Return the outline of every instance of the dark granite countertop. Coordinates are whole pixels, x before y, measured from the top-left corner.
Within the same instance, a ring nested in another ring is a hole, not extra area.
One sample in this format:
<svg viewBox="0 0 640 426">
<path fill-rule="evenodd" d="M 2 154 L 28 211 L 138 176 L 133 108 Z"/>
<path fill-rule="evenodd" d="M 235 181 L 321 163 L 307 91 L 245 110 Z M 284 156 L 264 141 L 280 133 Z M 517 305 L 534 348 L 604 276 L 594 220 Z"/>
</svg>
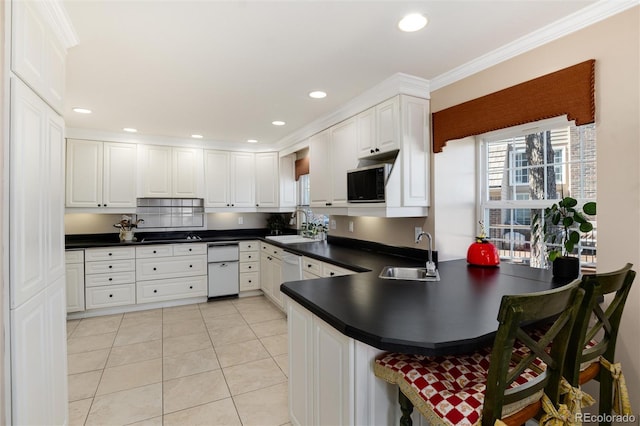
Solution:
<svg viewBox="0 0 640 426">
<path fill-rule="evenodd" d="M 455 354 L 473 351 L 491 343 L 498 326 L 497 315 L 502 296 L 506 294 L 515 294 L 543 291 L 566 283 L 553 281 L 550 271 L 531 268 L 522 265 L 502 264 L 496 268 L 488 268 L 468 266 L 465 260 L 439 262 L 440 282 L 426 282 L 380 279 L 377 275 L 388 259 L 382 259 L 379 263 L 372 257 L 367 266 L 373 271 L 354 275 L 284 283 L 280 286 L 282 292 L 345 335 L 380 349 L 385 350 L 431 355 Z"/>
</svg>

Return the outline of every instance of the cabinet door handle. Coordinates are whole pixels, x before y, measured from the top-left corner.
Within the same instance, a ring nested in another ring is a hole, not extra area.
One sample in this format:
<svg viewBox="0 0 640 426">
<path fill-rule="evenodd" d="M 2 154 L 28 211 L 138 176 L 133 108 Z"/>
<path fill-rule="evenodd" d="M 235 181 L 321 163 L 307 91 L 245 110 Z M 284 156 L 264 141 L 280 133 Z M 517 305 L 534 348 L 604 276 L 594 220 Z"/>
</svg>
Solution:
<svg viewBox="0 0 640 426">
<path fill-rule="evenodd" d="M 253 257 L 250 255 L 247 257 L 250 259 Z"/>
<path fill-rule="evenodd" d="M 331 206 L 333 204 L 331 203 L 327 202 L 329 203 L 325 203 L 327 207 L 328 206 Z"/>
<path fill-rule="evenodd" d="M 330 272 L 330 276 L 334 276 L 336 274 L 334 272 Z"/>
<path fill-rule="evenodd" d="M 157 289 L 154 289 L 153 292 L 156 293 L 157 293 Z"/>
<path fill-rule="evenodd" d="M 114 267 L 111 265 L 109 265 L 108 268 L 111 269 Z"/>
<path fill-rule="evenodd" d="M 107 207 L 107 204 L 102 205 L 105 207 Z"/>
<path fill-rule="evenodd" d="M 112 253 L 108 253 L 108 256 L 112 256 Z"/>
<path fill-rule="evenodd" d="M 248 266 L 248 269 L 252 269 L 252 266 Z"/>
<path fill-rule="evenodd" d="M 190 289 L 194 289 L 193 288 L 192 284 L 191 286 L 189 286 Z"/>
<path fill-rule="evenodd" d="M 113 279 L 114 278 L 109 278 L 108 281 L 112 281 Z"/>
<path fill-rule="evenodd" d="M 192 266 L 194 265 L 189 265 L 190 268 L 194 267 Z"/>
<path fill-rule="evenodd" d="M 259 204 L 256 204 L 256 207 L 259 207 Z"/>
<path fill-rule="evenodd" d="M 189 249 L 190 253 L 192 250 L 190 247 Z"/>
<path fill-rule="evenodd" d="M 373 148 L 372 150 L 371 148 L 370 153 L 374 153 L 375 152 Z"/>
<path fill-rule="evenodd" d="M 248 280 L 248 283 L 252 283 L 252 280 Z"/>
<path fill-rule="evenodd" d="M 113 294 L 110 294 L 109 297 L 112 298 L 113 296 Z"/>
<path fill-rule="evenodd" d="M 234 206 L 233 202 L 231 205 L 232 206 Z"/>
<path fill-rule="evenodd" d="M 230 206 L 230 204 L 226 204 L 226 206 Z"/>
<path fill-rule="evenodd" d="M 153 250 L 153 253 L 155 254 L 158 252 L 155 250 Z"/>
<path fill-rule="evenodd" d="M 277 251 L 272 252 L 275 254 L 273 255 L 277 254 Z"/>
<path fill-rule="evenodd" d="M 152 269 L 155 271 L 158 269 L 155 267 Z"/>
<path fill-rule="evenodd" d="M 377 148 L 376 147 L 375 152 L 379 152 L 380 150 L 381 149 Z"/>
<path fill-rule="evenodd" d="M 307 267 L 310 268 L 313 266 L 310 264 L 308 264 Z"/>
</svg>

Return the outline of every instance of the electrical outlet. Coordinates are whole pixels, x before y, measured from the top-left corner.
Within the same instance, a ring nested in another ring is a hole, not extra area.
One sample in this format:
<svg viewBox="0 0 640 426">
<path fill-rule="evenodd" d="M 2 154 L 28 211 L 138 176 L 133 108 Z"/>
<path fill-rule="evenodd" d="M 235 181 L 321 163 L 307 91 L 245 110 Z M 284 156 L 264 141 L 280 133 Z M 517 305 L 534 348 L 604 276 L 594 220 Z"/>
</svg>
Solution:
<svg viewBox="0 0 640 426">
<path fill-rule="evenodd" d="M 423 228 L 421 227 L 415 227 L 414 241 L 415 240 L 417 241 L 419 235 L 423 232 Z"/>
<path fill-rule="evenodd" d="M 349 221 L 348 224 L 348 231 L 350 232 L 354 232 L 354 225 L 353 221 Z"/>
<path fill-rule="evenodd" d="M 332 230 L 335 230 L 337 227 L 336 221 L 335 220 L 331 220 L 330 222 L 330 226 Z"/>
<path fill-rule="evenodd" d="M 243 218 L 244 217 L 240 216 L 238 218 L 238 224 L 241 225 L 243 224 Z"/>
</svg>

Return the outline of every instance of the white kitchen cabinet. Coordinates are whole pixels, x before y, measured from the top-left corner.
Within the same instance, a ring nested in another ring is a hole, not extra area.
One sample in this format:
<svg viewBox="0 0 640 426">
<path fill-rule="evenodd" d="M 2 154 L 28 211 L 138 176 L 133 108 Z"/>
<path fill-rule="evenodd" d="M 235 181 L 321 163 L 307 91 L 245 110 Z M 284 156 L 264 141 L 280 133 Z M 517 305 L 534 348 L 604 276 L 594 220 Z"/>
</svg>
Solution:
<svg viewBox="0 0 640 426">
<path fill-rule="evenodd" d="M 63 97 L 65 89 L 65 65 L 66 51 L 57 38 L 51 35 L 51 30 L 43 17 L 43 12 L 41 2 L 15 1 L 12 5 L 12 45 L 11 69 L 55 110 L 60 113 L 63 111 Z"/>
<path fill-rule="evenodd" d="M 279 204 L 279 160 L 277 152 L 268 152 L 264 153 L 255 153 L 255 163 L 256 183 L 255 187 L 256 195 L 256 207 L 277 207 Z"/>
<path fill-rule="evenodd" d="M 184 244 L 139 246 L 136 249 L 136 283 L 135 288 L 137 304 L 180 299 L 207 296 L 207 245 L 202 243 Z"/>
<path fill-rule="evenodd" d="M 142 161 L 142 196 L 160 198 L 198 198 L 202 196 L 203 176 L 203 164 L 202 149 L 195 148 L 148 145 L 139 145 Z"/>
<path fill-rule="evenodd" d="M 329 277 L 350 275 L 357 273 L 351 270 L 334 265 L 329 263 L 323 262 L 322 265 L 322 277 Z"/>
<path fill-rule="evenodd" d="M 358 158 L 364 158 L 376 153 L 375 152 L 376 144 L 376 120 L 375 118 L 376 108 L 372 107 L 362 112 L 356 116 L 357 128 L 357 140 Z"/>
<path fill-rule="evenodd" d="M 295 172 L 295 168 L 296 154 L 289 154 L 291 155 L 284 156 L 280 158 L 279 172 L 280 184 L 280 189 L 279 193 L 280 197 L 280 202 L 279 206 L 284 208 L 288 207 L 291 208 L 295 208 L 297 204 Z"/>
<path fill-rule="evenodd" d="M 330 173 L 330 128 L 314 135 L 309 138 L 309 152 L 310 160 L 309 169 L 310 191 L 310 205 L 312 208 L 329 206 L 332 200 L 332 177 Z"/>
<path fill-rule="evenodd" d="M 318 260 L 304 256 L 303 255 L 302 262 L 302 267 L 303 273 L 311 274 L 316 277 L 322 277 L 322 262 Z"/>
<path fill-rule="evenodd" d="M 310 171 L 310 201 L 311 207 L 347 207 L 347 171 L 357 167 L 357 123 L 355 117 L 344 121 L 314 136 L 309 139 Z"/>
<path fill-rule="evenodd" d="M 240 256 L 239 263 L 239 267 L 240 291 L 260 290 L 260 252 L 259 241 L 255 240 L 250 241 L 243 241 L 239 242 L 239 252 Z"/>
<path fill-rule="evenodd" d="M 357 124 L 355 118 L 351 118 L 336 125 L 331 128 L 330 137 L 330 170 L 329 174 L 331 177 L 331 206 L 336 207 L 347 206 L 347 171 L 357 167 L 357 147 L 356 143 L 357 135 Z"/>
<path fill-rule="evenodd" d="M 68 420 L 67 408 L 68 404 L 67 379 L 65 288 L 65 277 L 60 277 L 45 289 L 15 309 L 11 310 L 11 362 L 12 424 L 67 424 Z"/>
<path fill-rule="evenodd" d="M 261 243 L 260 266 L 260 285 L 263 292 L 273 302 L 282 309 L 284 305 L 282 293 L 280 291 L 280 286 L 282 283 L 282 250 L 278 247 L 265 243 Z"/>
<path fill-rule="evenodd" d="M 136 207 L 136 183 L 137 149 L 136 144 L 116 143 L 68 139 L 67 143 L 66 194 L 66 206 L 72 208 L 101 208 L 120 209 L 125 208 L 132 209 Z"/>
<path fill-rule="evenodd" d="M 361 113 L 356 117 L 358 122 L 358 135 L 357 139 L 358 151 L 358 158 L 366 158 L 380 156 L 389 152 L 400 149 L 400 124 L 399 117 L 400 111 L 399 98 L 396 96 Z"/>
<path fill-rule="evenodd" d="M 136 303 L 135 292 L 135 247 L 107 247 L 85 249 L 85 309 L 94 309 L 134 304 Z"/>
<path fill-rule="evenodd" d="M 296 303 L 289 300 L 287 304 L 288 313 L 289 341 L 289 396 L 290 418 L 295 425 L 355 425 L 354 399 L 355 395 L 355 382 L 351 372 L 354 368 L 354 341 L 343 335 Z"/>
<path fill-rule="evenodd" d="M 226 208 L 255 207 L 255 154 L 251 153 L 205 150 L 205 185 L 206 189 L 205 200 L 205 208 Z"/>
<path fill-rule="evenodd" d="M 66 276 L 66 313 L 85 311 L 85 283 L 84 260 L 84 250 L 67 250 L 65 254 Z"/>
</svg>

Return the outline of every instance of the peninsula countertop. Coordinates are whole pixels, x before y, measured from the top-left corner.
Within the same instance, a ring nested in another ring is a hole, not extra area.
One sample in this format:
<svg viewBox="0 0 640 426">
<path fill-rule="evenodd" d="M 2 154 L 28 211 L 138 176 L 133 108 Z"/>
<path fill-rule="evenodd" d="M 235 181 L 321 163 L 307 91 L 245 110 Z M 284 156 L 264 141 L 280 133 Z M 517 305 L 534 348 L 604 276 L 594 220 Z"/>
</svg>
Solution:
<svg viewBox="0 0 640 426">
<path fill-rule="evenodd" d="M 498 267 L 487 268 L 467 265 L 466 260 L 454 260 L 439 263 L 438 267 L 441 278 L 440 282 L 426 282 L 382 279 L 377 277 L 383 265 L 368 265 L 371 271 L 347 276 L 290 282 L 281 285 L 281 292 L 345 335 L 382 350 L 432 355 L 458 354 L 472 351 L 491 343 L 498 326 L 497 315 L 502 296 L 506 294 L 518 294 L 544 291 L 568 283 L 554 281 L 550 271 L 511 264 L 502 264 Z"/>
</svg>

